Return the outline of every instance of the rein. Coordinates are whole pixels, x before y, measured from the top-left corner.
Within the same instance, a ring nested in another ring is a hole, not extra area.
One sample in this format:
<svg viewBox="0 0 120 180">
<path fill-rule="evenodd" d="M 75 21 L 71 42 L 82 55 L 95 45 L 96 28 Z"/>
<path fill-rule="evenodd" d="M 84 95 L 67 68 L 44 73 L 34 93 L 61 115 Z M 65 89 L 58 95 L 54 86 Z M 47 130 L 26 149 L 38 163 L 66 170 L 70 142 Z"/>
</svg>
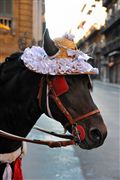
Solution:
<svg viewBox="0 0 120 180">
<path fill-rule="evenodd" d="M 64 147 L 70 145 L 74 145 L 75 143 L 73 140 L 69 141 L 46 141 L 34 139 L 25 138 L 23 137 L 14 135 L 10 133 L 8 133 L 4 131 L 0 130 L 0 136 L 11 140 L 22 142 L 23 141 L 35 144 L 47 145 L 48 146 L 51 148 L 58 147 L 62 147 L 63 146 Z"/>
</svg>

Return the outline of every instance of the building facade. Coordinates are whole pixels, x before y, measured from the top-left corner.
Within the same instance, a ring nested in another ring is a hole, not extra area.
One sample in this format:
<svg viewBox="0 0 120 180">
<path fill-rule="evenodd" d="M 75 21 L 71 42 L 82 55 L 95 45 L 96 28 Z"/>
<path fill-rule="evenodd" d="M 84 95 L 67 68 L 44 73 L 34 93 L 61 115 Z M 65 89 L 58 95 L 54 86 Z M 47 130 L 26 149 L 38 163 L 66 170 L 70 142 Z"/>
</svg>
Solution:
<svg viewBox="0 0 120 180">
<path fill-rule="evenodd" d="M 98 67 L 99 69 L 99 74 L 96 78 L 101 79 L 101 75 L 102 71 L 101 66 L 101 58 L 102 60 L 103 56 L 101 56 L 101 49 L 104 43 L 104 34 L 101 33 L 101 29 L 104 27 L 106 15 L 106 10 L 102 5 L 102 0 L 94 0 L 92 1 L 85 1 L 85 4 L 84 2 L 83 7 L 80 13 L 84 14 L 83 15 L 83 17 L 78 26 L 79 30 L 80 28 L 81 37 L 78 43 L 77 44 L 78 48 L 83 51 L 90 55 L 93 59 L 90 63 L 94 66 Z"/>
<path fill-rule="evenodd" d="M 87 17 L 80 22 L 80 29 L 82 26 L 82 28 L 84 32 L 84 27 L 91 19 L 90 23 L 92 20 L 92 14 L 96 7 L 97 3 L 99 3 L 104 7 L 106 12 L 106 16 L 104 16 L 104 23 L 100 25 L 98 19 L 96 23 L 91 24 L 91 27 L 88 28 L 88 32 L 85 32 L 84 36 L 80 39 L 78 43 L 78 47 L 84 51 L 86 51 L 86 49 L 90 49 L 90 47 L 93 47 L 92 52 L 92 56 L 94 59 L 93 65 L 97 66 L 99 68 L 100 72 L 99 76 L 96 77 L 100 79 L 101 80 L 107 82 L 118 84 L 120 84 L 120 0 L 111 0 L 113 1 L 105 0 L 100 0 L 96 1 L 90 5 L 86 3 L 83 7 L 82 11 L 87 13 L 88 16 L 89 14 L 89 18 Z M 96 14 L 95 18 L 97 19 L 97 13 L 94 14 Z M 101 10 L 98 11 L 102 14 Z"/>
<path fill-rule="evenodd" d="M 44 13 L 45 9 L 44 4 L 44 0 L 0 0 L 0 24 L 2 24 L 9 28 L 11 30 L 3 29 L 5 28 L 0 28 L 0 60 L 3 61 L 5 57 L 16 51 L 23 50 L 27 47 L 32 45 L 33 44 L 41 44 L 43 32 L 45 27 Z"/>
<path fill-rule="evenodd" d="M 104 57 L 102 64 L 104 65 L 102 66 L 103 72 L 103 79 L 104 81 L 108 81 L 111 83 L 113 83 L 120 84 L 120 0 L 114 0 L 110 1 L 106 0 L 103 0 L 103 6 L 105 6 L 107 10 L 107 16 L 105 25 L 104 29 L 102 33 L 104 34 L 105 38 L 105 44 L 102 50 L 102 53 Z"/>
<path fill-rule="evenodd" d="M 90 30 L 90 34 L 89 35 L 85 37 L 77 43 L 78 48 L 86 53 L 93 58 L 88 62 L 94 67 L 97 67 L 99 69 L 99 73 L 96 77 L 97 79 L 101 79 L 101 61 L 102 57 L 101 54 L 101 50 L 102 42 L 103 38 L 101 34 L 101 30 L 99 30 L 94 27 L 93 26 Z"/>
</svg>

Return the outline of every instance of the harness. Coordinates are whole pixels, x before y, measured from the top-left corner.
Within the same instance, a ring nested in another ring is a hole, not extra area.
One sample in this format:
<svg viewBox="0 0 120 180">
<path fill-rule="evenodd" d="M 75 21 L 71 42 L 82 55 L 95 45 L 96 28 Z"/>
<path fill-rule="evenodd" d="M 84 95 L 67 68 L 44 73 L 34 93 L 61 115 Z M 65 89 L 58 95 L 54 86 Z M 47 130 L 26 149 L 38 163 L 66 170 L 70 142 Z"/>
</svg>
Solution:
<svg viewBox="0 0 120 180">
<path fill-rule="evenodd" d="M 78 117 L 74 118 L 72 116 L 66 108 L 61 101 L 59 96 L 57 95 L 55 91 L 55 87 L 53 85 L 52 80 L 49 80 L 47 76 L 46 81 L 47 82 L 46 89 L 46 107 L 48 116 L 54 119 L 54 115 L 53 117 L 49 104 L 49 97 L 52 98 L 55 103 L 60 111 L 63 113 L 66 118 L 68 122 L 67 121 L 63 128 L 67 129 L 68 126 L 72 126 L 72 135 L 57 134 L 57 133 L 47 131 L 42 129 L 38 127 L 35 127 L 35 129 L 61 138 L 70 139 L 72 140 L 70 145 L 76 144 L 79 145 L 85 138 L 85 132 L 84 128 L 80 125 L 78 125 L 78 121 L 79 122 L 89 117 L 98 113 L 100 113 L 99 109 L 96 109 Z M 42 87 L 43 81 L 46 79 L 42 78 L 41 81 L 38 95 L 39 103 L 40 107 L 42 107 L 42 97 L 43 85 Z M 64 140 L 64 144 L 65 146 L 65 142 Z M 62 144 L 61 146 L 63 146 Z"/>
<path fill-rule="evenodd" d="M 65 107 L 58 96 L 57 96 L 53 86 L 52 84 L 52 80 L 49 80 L 47 76 L 46 80 L 47 84 L 46 88 L 47 90 L 46 96 L 47 106 L 47 112 L 49 116 L 53 118 L 50 108 L 49 103 L 49 97 L 51 97 L 59 109 L 64 115 L 68 121 L 65 125 L 64 127 L 67 128 L 68 126 L 72 126 L 72 135 L 58 134 L 57 133 L 48 131 L 35 126 L 34 128 L 37 130 L 50 134 L 54 136 L 61 137 L 59 138 L 69 139 L 69 141 L 45 141 L 34 139 L 25 138 L 23 137 L 14 135 L 1 130 L 0 131 L 0 136 L 16 141 L 23 141 L 37 144 L 46 145 L 52 148 L 54 147 L 58 147 L 72 145 L 76 144 L 79 145 L 85 138 L 85 132 L 84 128 L 80 125 L 79 126 L 78 122 L 82 121 L 87 118 L 98 113 L 100 113 L 99 109 L 96 109 L 90 112 L 78 117 L 74 118 L 72 116 Z M 42 100 L 43 86 L 44 76 L 43 77 L 40 81 L 40 85 L 38 94 L 37 98 L 38 98 L 40 108 L 42 107 L 42 103 L 41 98 Z M 50 93 L 51 91 L 51 95 Z"/>
<path fill-rule="evenodd" d="M 65 130 L 68 126 L 72 126 L 72 135 L 73 133 L 75 143 L 79 145 L 81 141 L 83 141 L 85 138 L 85 132 L 84 128 L 80 125 L 78 125 L 78 121 L 79 122 L 95 114 L 100 113 L 99 109 L 96 109 L 85 114 L 81 116 L 79 116 L 75 118 L 73 118 L 71 114 L 69 112 L 65 107 L 58 96 L 57 96 L 51 81 L 48 79 L 47 78 L 47 83 L 49 90 L 50 92 L 51 90 L 51 95 L 47 94 L 47 98 L 49 99 L 49 95 L 51 97 L 56 104 L 58 108 L 64 115 L 68 121 L 64 126 Z M 50 116 L 50 118 L 52 114 L 48 105 L 50 104 L 47 104 L 48 108 L 47 106 L 48 113 Z M 52 117 L 53 119 L 53 116 Z"/>
</svg>

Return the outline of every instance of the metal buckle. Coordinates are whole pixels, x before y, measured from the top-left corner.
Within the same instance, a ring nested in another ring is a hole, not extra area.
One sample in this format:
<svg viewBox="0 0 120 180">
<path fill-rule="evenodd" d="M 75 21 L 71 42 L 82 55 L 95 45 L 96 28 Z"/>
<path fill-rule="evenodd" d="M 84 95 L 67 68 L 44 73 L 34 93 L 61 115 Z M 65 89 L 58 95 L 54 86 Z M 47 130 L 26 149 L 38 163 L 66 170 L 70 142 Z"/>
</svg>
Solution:
<svg viewBox="0 0 120 180">
<path fill-rule="evenodd" d="M 76 145 L 80 145 L 81 143 L 80 133 L 77 128 L 77 126 L 76 128 L 77 124 L 73 124 L 72 127 L 72 131 L 74 138 L 74 142 L 75 140 Z"/>
</svg>

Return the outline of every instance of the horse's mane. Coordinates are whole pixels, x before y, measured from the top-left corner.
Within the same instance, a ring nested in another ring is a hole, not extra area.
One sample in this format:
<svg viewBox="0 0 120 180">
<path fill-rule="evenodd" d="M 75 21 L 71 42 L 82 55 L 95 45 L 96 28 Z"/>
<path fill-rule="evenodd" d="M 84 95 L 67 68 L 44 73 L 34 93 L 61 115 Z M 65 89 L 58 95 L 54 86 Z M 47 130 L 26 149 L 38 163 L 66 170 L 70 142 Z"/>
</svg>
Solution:
<svg viewBox="0 0 120 180">
<path fill-rule="evenodd" d="M 10 61 L 14 61 L 12 60 L 16 61 L 14 60 L 19 60 L 19 59 L 23 53 L 21 52 L 17 52 L 13 53 L 9 56 L 5 58 L 5 62 Z"/>
<path fill-rule="evenodd" d="M 6 82 L 10 79 L 15 76 L 16 73 L 20 71 L 20 70 L 23 66 L 23 65 L 22 61 L 19 61 L 22 54 L 21 52 L 16 52 L 5 58 L 5 61 L 0 64 L 0 86 Z"/>
</svg>

